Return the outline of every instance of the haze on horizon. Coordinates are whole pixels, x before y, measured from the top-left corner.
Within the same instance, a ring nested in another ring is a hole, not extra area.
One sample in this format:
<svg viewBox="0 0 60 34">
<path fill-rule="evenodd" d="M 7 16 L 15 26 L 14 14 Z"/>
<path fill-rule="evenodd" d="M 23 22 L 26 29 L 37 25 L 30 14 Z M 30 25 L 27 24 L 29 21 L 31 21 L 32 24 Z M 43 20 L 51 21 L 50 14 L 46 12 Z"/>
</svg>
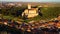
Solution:
<svg viewBox="0 0 60 34">
<path fill-rule="evenodd" d="M 0 0 L 0 2 L 60 2 L 60 0 Z"/>
</svg>

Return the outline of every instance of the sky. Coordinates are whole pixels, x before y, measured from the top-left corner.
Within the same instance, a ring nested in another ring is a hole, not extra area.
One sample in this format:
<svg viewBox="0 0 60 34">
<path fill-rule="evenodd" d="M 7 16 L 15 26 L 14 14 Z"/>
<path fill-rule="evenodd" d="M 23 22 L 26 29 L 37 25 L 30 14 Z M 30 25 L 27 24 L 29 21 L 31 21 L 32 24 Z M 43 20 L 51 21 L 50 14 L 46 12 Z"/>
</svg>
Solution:
<svg viewBox="0 0 60 34">
<path fill-rule="evenodd" d="M 4 2 L 2 1 L 7 2 L 60 2 L 60 0 L 0 0 L 0 2 Z"/>
</svg>

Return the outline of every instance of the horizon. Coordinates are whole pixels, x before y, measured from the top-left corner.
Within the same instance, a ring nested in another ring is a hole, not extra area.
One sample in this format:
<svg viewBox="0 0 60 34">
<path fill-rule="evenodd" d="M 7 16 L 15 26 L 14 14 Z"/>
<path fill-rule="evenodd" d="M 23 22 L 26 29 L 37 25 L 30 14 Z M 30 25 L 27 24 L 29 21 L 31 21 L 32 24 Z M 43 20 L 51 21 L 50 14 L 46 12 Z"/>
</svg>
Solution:
<svg viewBox="0 0 60 34">
<path fill-rule="evenodd" d="M 45 2 L 46 3 L 47 2 L 51 3 L 52 2 L 60 3 L 60 0 L 0 0 L 0 2 L 40 2 L 44 3 Z"/>
</svg>

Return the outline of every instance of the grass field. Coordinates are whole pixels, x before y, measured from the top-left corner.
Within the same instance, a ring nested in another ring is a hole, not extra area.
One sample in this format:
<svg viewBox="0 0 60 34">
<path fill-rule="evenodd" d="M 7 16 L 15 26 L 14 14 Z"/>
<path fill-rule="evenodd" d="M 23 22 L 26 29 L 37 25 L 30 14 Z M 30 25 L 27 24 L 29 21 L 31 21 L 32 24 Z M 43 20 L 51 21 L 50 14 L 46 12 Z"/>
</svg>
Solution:
<svg viewBox="0 0 60 34">
<path fill-rule="evenodd" d="M 41 10 L 41 14 L 42 12 L 43 16 L 39 16 L 39 15 L 33 18 L 25 20 L 22 20 L 28 22 L 32 20 L 47 20 L 48 19 L 49 20 L 53 18 L 56 18 L 60 13 L 60 7 L 42 7 Z M 5 11 L 5 9 L 1 9 L 3 10 L 1 11 L 3 15 L 4 18 L 8 19 L 12 19 L 17 20 L 18 19 L 22 19 L 21 16 L 16 17 L 13 15 L 11 15 L 12 11 L 10 12 L 9 11 L 11 10 L 6 11 L 6 13 L 4 13 Z M 10 13 L 6 15 L 8 16 L 5 15 L 8 11 Z M 20 12 L 24 9 L 22 8 Z M 16 10 L 17 12 L 17 8 L 15 8 Z"/>
</svg>

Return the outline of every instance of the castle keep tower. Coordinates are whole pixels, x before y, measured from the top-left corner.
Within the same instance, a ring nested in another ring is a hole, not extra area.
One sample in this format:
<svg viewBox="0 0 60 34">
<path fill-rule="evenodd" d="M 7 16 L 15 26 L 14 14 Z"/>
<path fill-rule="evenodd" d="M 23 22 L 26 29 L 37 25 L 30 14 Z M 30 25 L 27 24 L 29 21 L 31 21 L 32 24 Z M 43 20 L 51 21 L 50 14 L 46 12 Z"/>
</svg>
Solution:
<svg viewBox="0 0 60 34">
<path fill-rule="evenodd" d="M 28 9 L 31 9 L 31 5 L 29 3 L 28 5 Z"/>
</svg>

